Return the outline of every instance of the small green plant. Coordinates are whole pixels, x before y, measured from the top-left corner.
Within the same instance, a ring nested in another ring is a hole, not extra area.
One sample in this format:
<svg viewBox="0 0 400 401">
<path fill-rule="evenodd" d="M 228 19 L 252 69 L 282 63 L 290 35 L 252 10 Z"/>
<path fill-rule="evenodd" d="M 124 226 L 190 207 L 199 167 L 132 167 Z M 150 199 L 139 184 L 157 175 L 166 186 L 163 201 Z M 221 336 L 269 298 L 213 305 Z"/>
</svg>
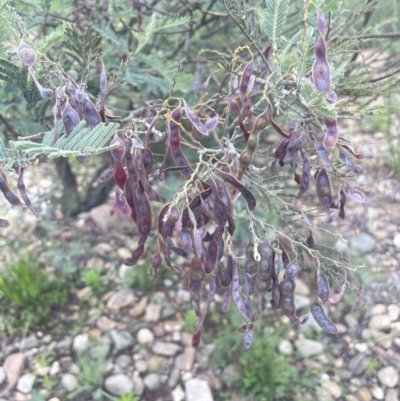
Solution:
<svg viewBox="0 0 400 401">
<path fill-rule="evenodd" d="M 103 288 L 104 280 L 101 274 L 102 273 L 97 270 L 90 269 L 82 271 L 82 275 L 81 280 L 83 284 L 89 287 L 93 290 L 94 293 L 100 293 Z"/>
<path fill-rule="evenodd" d="M 378 359 L 374 358 L 369 358 L 368 357 L 367 362 L 365 369 L 366 374 L 369 375 L 376 374 L 377 368 L 379 367 L 380 363 Z"/>
<path fill-rule="evenodd" d="M 139 399 L 135 394 L 131 393 L 127 394 L 124 394 L 116 398 L 115 397 L 115 401 L 139 401 Z"/>
<path fill-rule="evenodd" d="M 142 266 L 136 266 L 127 269 L 124 276 L 124 283 L 128 286 L 138 290 L 144 291 L 148 291 L 152 289 L 154 284 L 152 276 L 146 268 Z"/>
<path fill-rule="evenodd" d="M 279 353 L 277 348 L 281 337 L 281 330 L 275 328 L 275 332 L 267 334 L 261 333 L 257 336 L 252 347 L 246 352 L 240 352 L 239 362 L 241 369 L 236 378 L 237 385 L 240 392 L 246 395 L 252 396 L 258 401 L 264 401 L 287 400 L 292 399 L 301 400 L 300 394 L 306 388 L 312 389 L 313 383 L 306 377 L 310 376 L 310 372 L 304 372 L 300 373 L 295 365 L 289 360 L 287 356 Z"/>
<path fill-rule="evenodd" d="M 192 310 L 188 310 L 185 314 L 183 325 L 183 327 L 184 331 L 189 332 L 189 333 L 194 332 L 196 326 L 197 318 L 197 317 L 194 311 Z"/>
<path fill-rule="evenodd" d="M 35 326 L 49 320 L 49 314 L 53 307 L 63 305 L 67 300 L 68 286 L 66 282 L 63 278 L 56 278 L 44 270 L 44 265 L 39 262 L 35 256 L 26 253 L 20 255 L 18 261 L 6 268 L 0 268 L 0 304 L 2 310 L 9 310 L 8 314 L 4 316 L 8 328 L 12 327 L 17 328 L 31 325 Z"/>
<path fill-rule="evenodd" d="M 78 354 L 77 363 L 79 367 L 79 374 L 78 378 L 79 382 L 79 387 L 77 388 L 67 396 L 67 399 L 75 400 L 77 396 L 82 393 L 87 393 L 92 395 L 93 400 L 102 400 L 103 398 L 107 398 L 111 400 L 115 399 L 107 393 L 101 388 L 106 366 L 106 356 L 104 351 L 95 353 L 95 356 L 91 355 L 91 348 L 92 350 L 92 355 L 95 346 L 92 345 L 86 353 Z"/>
<path fill-rule="evenodd" d="M 47 392 L 51 393 L 55 385 L 54 379 L 49 376 L 50 375 L 46 375 L 43 377 L 42 384 L 44 389 L 48 391 Z"/>
</svg>

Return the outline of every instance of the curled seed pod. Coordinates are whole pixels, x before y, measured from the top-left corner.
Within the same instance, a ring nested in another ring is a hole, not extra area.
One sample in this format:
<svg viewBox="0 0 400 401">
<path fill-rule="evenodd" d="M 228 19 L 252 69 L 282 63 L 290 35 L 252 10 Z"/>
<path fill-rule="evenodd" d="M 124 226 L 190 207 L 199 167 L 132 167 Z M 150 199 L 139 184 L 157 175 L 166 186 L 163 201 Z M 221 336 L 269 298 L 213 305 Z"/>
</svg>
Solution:
<svg viewBox="0 0 400 401">
<path fill-rule="evenodd" d="M 267 108 L 267 112 L 268 118 L 272 126 L 275 130 L 277 132 L 281 135 L 286 138 L 289 138 L 289 134 L 284 131 L 273 119 L 273 109 L 271 104 L 269 103 L 268 102 Z"/>
<path fill-rule="evenodd" d="M 334 148 L 337 142 L 339 133 L 338 132 L 336 119 L 332 119 L 325 117 L 324 118 L 324 122 L 326 127 L 326 131 L 324 137 L 323 143 L 323 147 L 327 150 Z"/>
<path fill-rule="evenodd" d="M 36 62 L 36 55 L 34 50 L 23 42 L 24 41 L 21 41 L 17 51 L 17 54 L 22 63 L 29 67 L 33 67 Z"/>
<path fill-rule="evenodd" d="M 207 252 L 204 265 L 204 269 L 207 274 L 211 273 L 214 269 L 215 265 L 217 261 L 218 253 L 218 243 L 215 239 L 211 241 L 209 246 Z"/>
<path fill-rule="evenodd" d="M 328 298 L 329 303 L 334 305 L 339 303 L 343 297 L 345 292 L 346 286 L 346 270 L 344 270 L 344 276 L 343 278 L 344 280 L 338 292 L 332 295 Z"/>
<path fill-rule="evenodd" d="M 49 88 L 40 87 L 39 90 L 40 96 L 44 99 L 51 99 L 53 96 L 53 90 Z"/>
<path fill-rule="evenodd" d="M 22 206 L 22 202 L 20 200 L 17 195 L 15 195 L 9 187 L 7 181 L 6 177 L 3 172 L 4 171 L 0 170 L 0 189 L 2 192 L 4 196 L 9 203 L 14 206 Z"/>
<path fill-rule="evenodd" d="M 353 187 L 348 184 L 348 194 L 351 199 L 356 202 L 363 203 L 366 201 L 366 195 L 362 192 L 353 188 Z"/>
<path fill-rule="evenodd" d="M 246 331 L 242 339 L 242 346 L 244 350 L 248 350 L 252 345 L 255 337 L 253 332 L 251 330 L 247 330 L 249 331 Z"/>
<path fill-rule="evenodd" d="M 290 279 L 290 280 L 294 280 L 297 276 L 299 272 L 299 266 L 293 261 L 287 265 L 287 266 L 285 270 L 285 276 L 283 277 Z"/>
<path fill-rule="evenodd" d="M 127 202 L 120 188 L 117 188 L 115 200 L 117 208 L 122 214 L 126 216 L 130 216 L 132 213 L 132 211 Z"/>
<path fill-rule="evenodd" d="M 255 198 L 251 192 L 242 184 L 234 177 L 230 174 L 219 170 L 218 172 L 219 172 L 223 180 L 229 183 L 233 186 L 238 190 L 239 190 L 246 201 L 250 211 L 253 211 L 256 207 L 256 202 Z"/>
<path fill-rule="evenodd" d="M 197 332 L 193 334 L 192 339 L 192 347 L 196 348 L 200 345 L 201 341 L 201 331 L 197 331 Z"/>
<path fill-rule="evenodd" d="M 298 150 L 295 148 L 295 144 L 297 139 L 297 134 L 295 130 L 294 130 L 290 132 L 290 136 L 289 141 L 287 145 L 286 151 L 286 155 L 284 156 L 283 161 L 286 165 L 287 164 L 291 163 L 295 155 L 295 152 Z"/>
<path fill-rule="evenodd" d="M 223 313 L 225 313 L 228 311 L 229 307 L 230 300 L 231 296 L 231 290 L 229 287 L 224 293 L 222 299 L 221 308 Z"/>
<path fill-rule="evenodd" d="M 240 99 L 241 101 L 242 107 L 246 115 L 251 123 L 254 117 L 251 110 L 251 98 L 247 94 L 248 89 L 252 74 L 253 70 L 253 60 L 251 60 L 245 67 L 241 76 L 239 84 Z"/>
<path fill-rule="evenodd" d="M 154 281 L 156 279 L 158 270 L 162 263 L 162 261 L 161 254 L 158 252 L 152 257 L 151 264 L 152 269 L 153 273 L 153 277 Z"/>
<path fill-rule="evenodd" d="M 330 162 L 328 153 L 327 152 L 322 143 L 321 143 L 314 138 L 314 145 L 317 152 L 322 161 L 327 172 L 332 172 L 333 170 L 333 168 Z"/>
<path fill-rule="evenodd" d="M 227 263 L 226 268 L 222 271 L 221 278 L 221 285 L 224 287 L 228 287 L 231 285 L 235 269 L 237 265 L 236 262 L 231 254 L 228 254 L 227 259 Z"/>
<path fill-rule="evenodd" d="M 351 145 L 343 144 L 340 146 L 350 151 L 357 159 L 361 159 L 365 158 L 365 155 L 361 153 L 358 154 Z"/>
<path fill-rule="evenodd" d="M 211 276 L 210 282 L 209 285 L 209 289 L 207 299 L 207 307 L 208 309 L 214 299 L 217 287 L 216 284 L 216 280 L 215 276 Z"/>
<path fill-rule="evenodd" d="M 5 228 L 9 226 L 10 224 L 11 223 L 7 220 L 0 218 L 0 228 Z"/>
<path fill-rule="evenodd" d="M 321 205 L 329 209 L 332 204 L 332 188 L 330 180 L 328 175 L 325 169 L 323 167 L 319 172 L 316 179 L 316 185 L 318 198 Z"/>
<path fill-rule="evenodd" d="M 137 247 L 132 253 L 131 257 L 124 260 L 123 263 L 123 264 L 128 266 L 132 266 L 136 265 L 142 255 L 143 255 L 144 251 L 144 242 L 146 238 L 147 237 L 141 237 L 140 241 L 139 239 L 139 244 Z"/>
<path fill-rule="evenodd" d="M 95 126 L 101 123 L 101 118 L 99 113 L 92 102 L 89 100 L 87 96 L 85 96 L 82 103 L 82 108 L 83 114 L 86 120 L 89 124 L 91 126 Z"/>
<path fill-rule="evenodd" d="M 318 295 L 321 300 L 323 303 L 328 300 L 330 293 L 330 289 L 328 280 L 325 274 L 320 271 L 320 269 L 319 268 L 316 272 L 316 279 L 317 289 Z"/>
<path fill-rule="evenodd" d="M 315 45 L 315 60 L 312 67 L 312 75 L 313 81 L 317 91 L 321 92 L 325 91 L 330 93 L 331 87 L 331 73 L 329 64 L 327 60 L 327 47 L 324 38 L 320 37 L 317 41 Z"/>
<path fill-rule="evenodd" d="M 339 156 L 342 162 L 350 169 L 356 174 L 362 173 L 361 172 L 361 168 L 353 163 L 347 154 L 342 147 L 339 147 Z"/>
<path fill-rule="evenodd" d="M 298 195 L 299 197 L 301 196 L 308 190 L 310 181 L 311 173 L 311 166 L 307 154 L 304 153 L 302 170 L 302 174 L 300 180 L 300 187 Z"/>
<path fill-rule="evenodd" d="M 112 170 L 108 170 L 103 173 L 98 177 L 97 181 L 102 183 L 105 182 L 109 181 L 113 176 L 113 172 Z"/>
<path fill-rule="evenodd" d="M 340 218 L 344 219 L 345 217 L 345 211 L 344 207 L 346 203 L 346 196 L 343 190 L 340 190 L 340 199 L 339 204 L 340 202 L 340 207 L 339 214 Z"/>
<path fill-rule="evenodd" d="M 184 101 L 184 105 L 185 113 L 187 117 L 199 132 L 203 135 L 208 136 L 209 132 L 206 126 L 202 123 L 200 119 L 193 110 L 189 108 L 186 102 L 187 101 Z"/>
<path fill-rule="evenodd" d="M 163 202 L 158 194 L 151 186 L 147 178 L 147 175 L 144 166 L 142 158 L 142 153 L 136 150 L 135 155 L 135 159 L 136 169 L 141 183 L 143 187 L 143 188 L 148 195 L 150 199 L 161 203 Z"/>
<path fill-rule="evenodd" d="M 330 334 L 337 334 L 337 328 L 330 319 L 326 316 L 325 312 L 322 307 L 317 300 L 315 300 L 310 309 L 313 316 L 318 325 L 326 332 Z"/>
<path fill-rule="evenodd" d="M 78 113 L 73 109 L 68 100 L 67 100 L 66 104 L 62 113 L 62 119 L 65 131 L 67 136 L 75 129 L 78 124 L 79 124 L 80 120 Z"/>
<path fill-rule="evenodd" d="M 204 125 L 208 131 L 209 132 L 210 132 L 216 128 L 218 124 L 219 120 L 219 116 L 217 113 L 215 116 L 209 119 L 204 122 Z"/>
<path fill-rule="evenodd" d="M 311 249 L 313 249 L 315 247 L 315 243 L 313 237 L 311 229 L 309 232 L 309 235 L 306 240 L 307 246 Z"/>
<path fill-rule="evenodd" d="M 248 296 L 251 296 L 253 293 L 257 283 L 257 274 L 250 274 L 246 272 L 245 275 L 245 280 L 246 292 Z"/>
<path fill-rule="evenodd" d="M 31 202 L 30 199 L 27 194 L 25 185 L 23 179 L 23 175 L 24 169 L 20 164 L 19 169 L 19 174 L 17 184 L 17 186 L 22 198 L 24 201 L 26 205 L 33 213 L 37 218 L 39 217 L 35 208 Z"/>
</svg>

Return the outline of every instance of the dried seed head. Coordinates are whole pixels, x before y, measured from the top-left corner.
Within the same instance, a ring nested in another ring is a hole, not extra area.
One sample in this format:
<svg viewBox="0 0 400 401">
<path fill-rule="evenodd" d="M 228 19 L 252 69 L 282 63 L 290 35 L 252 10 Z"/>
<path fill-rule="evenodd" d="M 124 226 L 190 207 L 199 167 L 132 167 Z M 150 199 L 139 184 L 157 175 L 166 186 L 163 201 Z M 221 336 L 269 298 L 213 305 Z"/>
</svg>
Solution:
<svg viewBox="0 0 400 401">
<path fill-rule="evenodd" d="M 33 67 L 36 62 L 36 55 L 33 49 L 27 45 L 22 41 L 21 42 L 17 51 L 18 56 L 23 64 L 24 64 L 29 67 Z"/>
</svg>

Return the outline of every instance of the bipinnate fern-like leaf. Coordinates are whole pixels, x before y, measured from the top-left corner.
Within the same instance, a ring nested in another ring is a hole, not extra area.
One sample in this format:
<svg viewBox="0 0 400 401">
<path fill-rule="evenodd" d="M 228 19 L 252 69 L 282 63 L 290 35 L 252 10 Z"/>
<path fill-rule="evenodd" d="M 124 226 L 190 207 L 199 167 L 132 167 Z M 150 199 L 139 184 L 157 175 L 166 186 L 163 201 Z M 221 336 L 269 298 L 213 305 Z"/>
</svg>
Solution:
<svg viewBox="0 0 400 401">
<path fill-rule="evenodd" d="M 68 137 L 66 136 L 62 122 L 59 122 L 57 127 L 59 137 L 55 144 L 53 144 L 54 138 L 54 128 L 45 134 L 41 143 L 39 143 L 29 140 L 23 140 L 13 141 L 12 144 L 18 149 L 23 149 L 28 156 L 39 155 L 46 155 L 50 158 L 74 156 L 88 156 L 96 154 L 101 154 L 114 148 L 118 145 L 114 145 L 106 146 L 107 143 L 119 128 L 119 124 L 113 123 L 106 124 L 102 123 L 91 129 L 85 121 L 81 121 Z"/>
<path fill-rule="evenodd" d="M 287 0 L 266 0 L 266 6 L 264 16 L 264 31 L 268 37 L 271 41 L 274 48 L 276 48 L 276 45 L 283 31 L 285 24 L 288 11 L 289 1 Z"/>
<path fill-rule="evenodd" d="M 10 147 L 11 148 L 7 148 L 2 140 L 0 138 L 0 165 L 3 171 L 11 171 L 15 168 L 20 165 L 25 165 L 29 164 L 29 158 L 26 153 L 21 150 L 16 148 L 12 143 Z"/>
<path fill-rule="evenodd" d="M 82 74 L 88 69 L 91 62 L 100 55 L 101 51 L 100 45 L 101 43 L 101 37 L 95 32 L 87 27 L 81 33 L 75 25 L 66 22 L 65 27 L 65 39 L 63 43 L 63 50 L 67 55 L 78 63 L 79 69 L 79 73 Z"/>
</svg>

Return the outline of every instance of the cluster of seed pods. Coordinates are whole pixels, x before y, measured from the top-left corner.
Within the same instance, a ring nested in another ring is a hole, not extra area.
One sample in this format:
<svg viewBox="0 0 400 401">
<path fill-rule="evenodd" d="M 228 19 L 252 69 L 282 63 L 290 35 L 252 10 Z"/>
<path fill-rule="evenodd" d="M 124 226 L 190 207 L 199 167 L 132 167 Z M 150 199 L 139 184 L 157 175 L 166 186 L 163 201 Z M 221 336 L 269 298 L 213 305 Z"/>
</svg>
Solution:
<svg viewBox="0 0 400 401">
<path fill-rule="evenodd" d="M 76 127 L 84 117 L 90 126 L 95 126 L 106 120 L 104 108 L 107 91 L 107 80 L 105 67 L 102 60 L 98 58 L 96 63 L 100 76 L 100 114 L 95 106 L 90 100 L 88 94 L 82 90 L 70 79 L 63 85 L 59 86 L 56 90 L 56 101 L 52 108 L 54 123 L 54 144 L 58 138 L 58 116 L 60 111 L 64 127 L 67 137 Z M 22 63 L 28 67 L 29 73 L 38 89 L 40 94 L 43 99 L 51 99 L 53 96 L 53 89 L 42 87 L 34 73 L 33 69 L 37 60 L 35 51 L 21 40 L 17 54 Z M 88 161 L 88 157 L 78 155 L 77 159 L 86 166 Z"/>
<path fill-rule="evenodd" d="M 26 191 L 23 174 L 24 172 L 24 168 L 21 164 L 18 168 L 18 174 L 17 187 L 19 191 L 23 201 L 22 203 L 19 198 L 12 190 L 9 185 L 7 178 L 3 171 L 0 168 L 0 190 L 3 194 L 5 198 L 11 205 L 16 206 L 27 206 L 38 219 L 38 208 L 33 205 Z M 9 226 L 9 221 L 0 218 L 0 227 L 4 228 Z"/>
</svg>

